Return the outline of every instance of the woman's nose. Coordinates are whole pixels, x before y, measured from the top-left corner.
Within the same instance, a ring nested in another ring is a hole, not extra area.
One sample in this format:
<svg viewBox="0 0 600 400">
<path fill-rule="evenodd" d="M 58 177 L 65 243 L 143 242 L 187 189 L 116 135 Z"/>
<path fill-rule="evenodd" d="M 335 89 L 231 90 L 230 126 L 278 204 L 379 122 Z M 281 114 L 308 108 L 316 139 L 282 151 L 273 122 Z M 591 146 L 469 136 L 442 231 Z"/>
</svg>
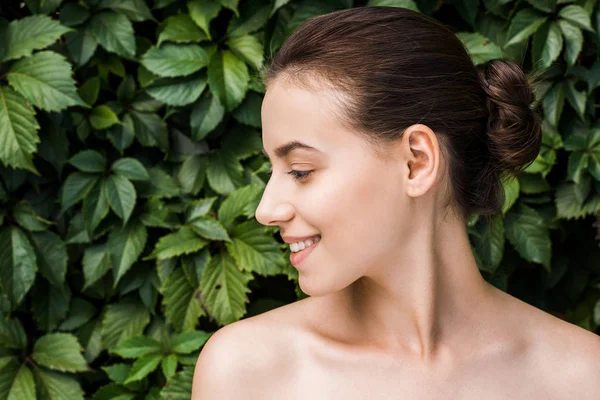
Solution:
<svg viewBox="0 0 600 400">
<path fill-rule="evenodd" d="M 267 185 L 255 213 L 255 217 L 258 222 L 266 226 L 271 225 L 276 225 L 282 222 L 289 220 L 293 214 L 293 207 L 286 200 L 284 194 L 280 193 L 277 193 L 273 186 Z"/>
</svg>

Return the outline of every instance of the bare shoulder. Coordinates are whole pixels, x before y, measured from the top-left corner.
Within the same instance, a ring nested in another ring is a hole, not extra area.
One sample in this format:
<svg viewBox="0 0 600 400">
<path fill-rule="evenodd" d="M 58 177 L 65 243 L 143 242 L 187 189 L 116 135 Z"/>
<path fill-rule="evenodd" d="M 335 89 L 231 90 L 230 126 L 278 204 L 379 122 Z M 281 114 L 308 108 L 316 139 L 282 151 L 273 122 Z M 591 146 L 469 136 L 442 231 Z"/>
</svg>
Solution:
<svg viewBox="0 0 600 400">
<path fill-rule="evenodd" d="M 250 399 L 259 398 L 269 381 L 277 381 L 278 375 L 289 369 L 282 367 L 290 362 L 291 352 L 290 334 L 283 327 L 273 323 L 272 315 L 268 316 L 260 315 L 238 321 L 221 328 L 214 333 L 203 347 L 195 366 L 192 389 L 192 400 L 200 400 L 217 398 L 225 400 L 230 399 Z"/>
</svg>

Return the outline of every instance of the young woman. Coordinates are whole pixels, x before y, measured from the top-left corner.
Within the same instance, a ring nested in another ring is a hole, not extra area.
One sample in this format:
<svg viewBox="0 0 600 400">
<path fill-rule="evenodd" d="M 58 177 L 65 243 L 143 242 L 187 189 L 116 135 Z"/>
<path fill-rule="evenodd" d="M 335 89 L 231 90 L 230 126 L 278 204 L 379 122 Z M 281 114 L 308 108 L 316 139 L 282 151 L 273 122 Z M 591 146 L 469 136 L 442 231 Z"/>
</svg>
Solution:
<svg viewBox="0 0 600 400">
<path fill-rule="evenodd" d="M 267 90 L 262 105 L 263 147 L 272 164 L 272 173 L 255 214 L 261 224 L 278 226 L 283 240 L 291 245 L 291 262 L 298 270 L 300 288 L 311 297 L 223 327 L 205 344 L 196 366 L 192 396 L 194 400 L 222 399 L 600 399 L 600 337 L 514 298 L 486 282 L 480 274 L 469 243 L 466 221 L 475 213 L 485 218 L 500 213 L 503 202 L 501 174 L 516 174 L 536 158 L 541 145 L 540 117 L 529 107 L 534 99 L 531 86 L 519 65 L 498 59 L 476 67 L 458 38 L 449 29 L 431 17 L 402 8 L 358 7 L 311 18 L 289 37 L 263 74 Z"/>
</svg>

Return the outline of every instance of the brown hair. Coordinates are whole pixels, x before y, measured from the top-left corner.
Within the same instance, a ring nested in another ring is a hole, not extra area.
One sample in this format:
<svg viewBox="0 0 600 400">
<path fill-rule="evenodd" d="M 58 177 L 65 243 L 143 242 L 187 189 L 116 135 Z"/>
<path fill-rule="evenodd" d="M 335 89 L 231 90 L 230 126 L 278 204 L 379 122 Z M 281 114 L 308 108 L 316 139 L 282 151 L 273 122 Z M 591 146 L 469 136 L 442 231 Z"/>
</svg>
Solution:
<svg viewBox="0 0 600 400">
<path fill-rule="evenodd" d="M 475 214 L 488 217 L 501 212 L 504 196 L 501 180 L 503 173 L 516 175 L 534 161 L 541 147 L 541 119 L 531 108 L 534 98 L 531 84 L 520 67 L 511 61 L 495 60 L 475 66 L 461 41 L 445 26 L 433 18 L 408 9 L 395 7 L 358 7 L 336 11 L 308 19 L 290 35 L 274 57 L 261 71 L 265 87 L 277 77 L 289 78 L 296 85 L 309 89 L 311 77 L 345 94 L 342 122 L 366 138 L 378 155 L 385 153 L 385 144 L 400 138 L 407 127 L 417 123 L 424 123 L 436 133 L 443 154 L 448 155 L 450 186 L 445 206 L 452 206 L 464 220 Z"/>
</svg>

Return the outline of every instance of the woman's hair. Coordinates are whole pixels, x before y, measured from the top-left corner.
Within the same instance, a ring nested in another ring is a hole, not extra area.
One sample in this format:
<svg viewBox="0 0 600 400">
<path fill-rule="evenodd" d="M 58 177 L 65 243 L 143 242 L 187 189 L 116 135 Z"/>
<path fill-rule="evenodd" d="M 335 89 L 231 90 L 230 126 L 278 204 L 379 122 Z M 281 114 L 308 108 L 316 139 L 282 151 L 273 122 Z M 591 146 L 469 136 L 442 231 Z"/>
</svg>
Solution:
<svg viewBox="0 0 600 400">
<path fill-rule="evenodd" d="M 358 7 L 336 11 L 308 19 L 290 35 L 274 57 L 261 71 L 266 88 L 276 78 L 284 78 L 303 88 L 315 90 L 314 79 L 344 94 L 340 121 L 367 140 L 378 155 L 385 155 L 386 144 L 399 139 L 407 127 L 417 123 L 425 124 L 436 133 L 442 153 L 448 158 L 450 188 L 446 187 L 446 206 L 452 206 L 465 220 L 474 214 L 488 217 L 500 213 L 504 202 L 504 193 L 501 179 L 504 173 L 516 175 L 535 160 L 541 145 L 541 119 L 531 108 L 534 97 L 531 85 L 521 68 L 511 61 L 495 60 L 475 66 L 461 41 L 444 25 L 433 18 L 405 8 L 389 7 Z"/>
</svg>

